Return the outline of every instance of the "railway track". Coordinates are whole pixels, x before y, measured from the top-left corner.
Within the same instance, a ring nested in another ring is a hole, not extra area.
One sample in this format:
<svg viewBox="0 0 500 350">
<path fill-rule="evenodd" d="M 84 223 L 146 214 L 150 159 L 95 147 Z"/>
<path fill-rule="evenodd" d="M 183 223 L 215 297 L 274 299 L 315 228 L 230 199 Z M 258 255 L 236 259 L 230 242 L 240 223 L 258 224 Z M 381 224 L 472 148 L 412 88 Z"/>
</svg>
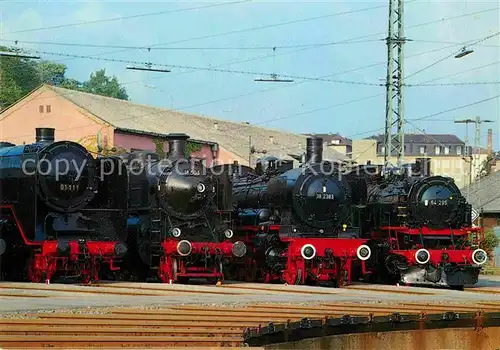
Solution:
<svg viewBox="0 0 500 350">
<path fill-rule="evenodd" d="M 0 348 L 30 348 L 51 347 L 58 348 L 173 347 L 195 348 L 240 347 L 245 345 L 244 333 L 249 329 L 261 329 L 270 325 L 290 324 L 310 320 L 317 320 L 324 323 L 347 315 L 361 318 L 384 317 L 398 314 L 407 317 L 421 317 L 423 312 L 436 315 L 449 312 L 473 315 L 484 313 L 500 313 L 500 290 L 493 287 L 466 288 L 465 292 L 427 289 L 376 285 L 354 285 L 346 288 L 332 289 L 302 286 L 269 285 L 250 283 L 230 283 L 220 286 L 204 286 L 127 283 L 101 283 L 88 286 L 66 285 L 45 285 L 2 283 L 0 287 L 0 299 L 5 301 L 4 305 L 17 304 L 27 305 L 21 316 L 12 315 L 0 319 Z M 78 299 L 86 301 L 87 305 L 76 308 Z M 95 306 L 102 301 L 112 301 L 106 306 Z M 53 307 L 57 312 L 39 310 Z M 146 306 L 150 296 L 154 302 Z"/>
<path fill-rule="evenodd" d="M 244 333 L 246 329 L 266 326 L 270 323 L 276 324 L 293 322 L 308 319 L 325 319 L 340 317 L 345 315 L 358 316 L 387 316 L 397 313 L 404 315 L 421 315 L 423 308 L 428 313 L 493 311 L 500 312 L 500 302 L 476 303 L 469 305 L 452 304 L 414 303 L 377 304 L 341 303 L 331 302 L 307 305 L 279 304 L 256 304 L 241 306 L 234 305 L 218 306 L 182 305 L 148 309 L 130 307 L 95 310 L 91 312 L 79 311 L 81 313 L 50 313 L 30 314 L 23 318 L 0 319 L 0 348 L 35 348 L 44 347 L 69 348 L 158 347 L 244 347 Z"/>
</svg>

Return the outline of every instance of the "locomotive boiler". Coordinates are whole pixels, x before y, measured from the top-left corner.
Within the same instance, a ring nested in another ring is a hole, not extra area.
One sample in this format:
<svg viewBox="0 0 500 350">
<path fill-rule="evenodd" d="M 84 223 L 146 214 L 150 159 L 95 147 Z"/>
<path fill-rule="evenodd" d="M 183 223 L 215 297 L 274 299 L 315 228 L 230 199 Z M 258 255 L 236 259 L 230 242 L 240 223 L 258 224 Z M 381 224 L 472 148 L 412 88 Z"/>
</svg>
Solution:
<svg viewBox="0 0 500 350">
<path fill-rule="evenodd" d="M 452 179 L 444 176 L 430 176 L 430 170 L 424 172 L 382 175 L 378 175 L 365 183 L 364 221 L 363 225 L 367 233 L 379 243 L 377 274 L 386 277 L 390 280 L 407 284 L 440 285 L 461 288 L 465 284 L 476 283 L 481 266 L 487 261 L 487 254 L 480 246 L 482 235 L 482 229 L 472 227 L 471 208 Z M 416 164 L 422 164 L 424 160 L 418 159 Z M 416 170 L 423 170 L 420 165 Z"/>
<path fill-rule="evenodd" d="M 250 278 L 260 278 L 267 282 L 274 281 L 282 281 L 293 284 L 313 283 L 327 281 L 339 285 L 350 283 L 353 261 L 364 261 L 370 258 L 371 250 L 359 236 L 358 228 L 352 226 L 351 207 L 351 190 L 349 185 L 343 178 L 338 165 L 322 160 L 323 144 L 321 138 L 308 138 L 305 162 L 299 168 L 293 168 L 293 163 L 284 161 L 274 157 L 267 157 L 259 161 L 255 173 L 247 173 L 235 179 L 233 185 L 233 201 L 238 217 L 238 235 L 246 237 L 246 243 L 252 246 L 252 255 L 247 257 L 241 270 L 246 272 L 250 269 Z"/>
<path fill-rule="evenodd" d="M 231 190 L 229 183 L 223 182 L 221 178 L 210 173 L 201 161 L 186 158 L 185 152 L 188 136 L 184 134 L 169 134 L 167 138 L 169 146 L 167 158 L 163 159 L 153 152 L 133 152 L 126 157 L 129 176 L 129 195 L 128 202 L 129 210 L 128 227 L 130 243 L 142 264 L 141 270 L 134 273 L 141 278 L 152 277 L 150 273 L 157 269 L 158 277 L 164 282 L 186 282 L 191 278 L 204 278 L 214 281 L 223 279 L 223 264 L 229 257 L 245 255 L 245 246 L 240 243 L 235 245 L 227 239 L 233 237 L 229 208 L 224 208 L 225 204 L 220 202 L 221 192 Z M 127 259 L 137 268 L 137 259 Z"/>
<path fill-rule="evenodd" d="M 103 160 L 95 160 L 87 150 L 79 144 L 69 141 L 54 142 L 54 128 L 36 128 L 36 143 L 16 146 L 4 143 L 0 149 L 0 235 L 4 261 L 3 268 L 4 278 L 15 279 L 26 272 L 28 279 L 34 282 L 44 282 L 56 277 L 76 277 L 85 282 L 98 279 L 100 265 L 107 265 L 110 271 L 118 270 L 116 263 L 125 255 L 127 248 L 123 242 L 126 225 L 123 193 L 126 189 L 126 182 L 120 176 L 117 168 L 106 170 L 106 175 L 100 176 L 104 171 Z"/>
</svg>

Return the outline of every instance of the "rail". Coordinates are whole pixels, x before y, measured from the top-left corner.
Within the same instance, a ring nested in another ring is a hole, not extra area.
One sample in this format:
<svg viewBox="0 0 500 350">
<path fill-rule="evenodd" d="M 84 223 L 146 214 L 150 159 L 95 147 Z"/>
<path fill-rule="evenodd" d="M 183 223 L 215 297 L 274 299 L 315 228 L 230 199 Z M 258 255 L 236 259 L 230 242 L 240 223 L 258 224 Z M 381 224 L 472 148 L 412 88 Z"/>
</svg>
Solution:
<svg viewBox="0 0 500 350">
<path fill-rule="evenodd" d="M 314 304 L 300 305 L 292 303 L 234 305 L 172 305 L 165 307 L 115 307 L 104 309 L 85 309 L 68 312 L 45 312 L 28 314 L 22 317 L 14 315 L 0 319 L 0 348 L 30 348 L 51 347 L 55 348 L 174 347 L 238 347 L 245 346 L 260 347 L 265 345 L 337 334 L 372 332 L 384 332 L 395 330 L 426 329 L 440 327 L 488 327 L 500 324 L 500 303 L 491 302 L 464 304 L 444 304 L 401 302 L 392 304 L 333 302 L 319 302 Z M 421 313 L 422 308 L 427 310 L 427 314 Z"/>
<path fill-rule="evenodd" d="M 261 346 L 275 344 L 295 342 L 300 340 L 344 334 L 386 332 L 451 328 L 471 328 L 478 330 L 487 327 L 500 327 L 500 312 L 488 313 L 479 312 L 473 313 L 456 313 L 451 311 L 439 314 L 428 314 L 424 313 L 403 315 L 398 313 L 385 316 L 353 316 L 347 315 L 336 318 L 311 319 L 305 318 L 299 321 L 280 324 L 271 323 L 264 327 L 249 329 L 244 333 L 244 341 L 251 346 Z"/>
</svg>

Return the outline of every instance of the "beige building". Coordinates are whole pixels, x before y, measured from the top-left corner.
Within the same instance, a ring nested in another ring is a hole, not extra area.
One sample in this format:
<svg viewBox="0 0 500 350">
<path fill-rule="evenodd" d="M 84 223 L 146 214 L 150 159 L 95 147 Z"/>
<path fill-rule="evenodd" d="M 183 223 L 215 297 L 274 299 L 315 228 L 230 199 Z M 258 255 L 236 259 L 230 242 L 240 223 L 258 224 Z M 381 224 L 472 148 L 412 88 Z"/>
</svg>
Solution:
<svg viewBox="0 0 500 350">
<path fill-rule="evenodd" d="M 459 188 L 466 186 L 475 179 L 478 172 L 470 161 L 471 148 L 466 148 L 465 143 L 454 135 L 440 134 L 409 134 L 405 136 L 405 152 L 404 163 L 410 164 L 415 162 L 416 158 L 426 157 L 431 159 L 431 174 L 447 176 L 454 178 Z M 356 140 L 352 140 L 352 150 L 350 156 L 352 161 L 358 164 L 367 164 L 382 165 L 384 161 L 383 135 L 379 135 L 368 139 Z M 487 157 L 487 151 L 481 148 L 479 156 L 479 163 L 482 164 Z M 337 150 L 339 150 L 338 145 L 331 145 Z"/>
</svg>

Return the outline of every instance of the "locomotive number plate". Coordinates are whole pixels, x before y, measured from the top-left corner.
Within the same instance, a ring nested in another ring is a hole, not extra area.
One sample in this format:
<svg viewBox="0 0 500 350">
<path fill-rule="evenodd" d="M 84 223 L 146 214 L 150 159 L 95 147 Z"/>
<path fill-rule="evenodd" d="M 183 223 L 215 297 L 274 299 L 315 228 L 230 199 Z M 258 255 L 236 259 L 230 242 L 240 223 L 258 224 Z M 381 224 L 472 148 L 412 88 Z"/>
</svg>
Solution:
<svg viewBox="0 0 500 350">
<path fill-rule="evenodd" d="M 316 195 L 316 199 L 323 200 L 333 200 L 335 199 L 335 195 L 333 193 L 329 193 L 317 192 Z"/>
<path fill-rule="evenodd" d="M 59 185 L 60 191 L 67 192 L 74 192 L 79 190 L 79 184 L 61 184 Z"/>
<path fill-rule="evenodd" d="M 425 203 L 426 206 L 448 206 L 448 200 L 444 199 L 442 200 L 426 200 Z"/>
</svg>

